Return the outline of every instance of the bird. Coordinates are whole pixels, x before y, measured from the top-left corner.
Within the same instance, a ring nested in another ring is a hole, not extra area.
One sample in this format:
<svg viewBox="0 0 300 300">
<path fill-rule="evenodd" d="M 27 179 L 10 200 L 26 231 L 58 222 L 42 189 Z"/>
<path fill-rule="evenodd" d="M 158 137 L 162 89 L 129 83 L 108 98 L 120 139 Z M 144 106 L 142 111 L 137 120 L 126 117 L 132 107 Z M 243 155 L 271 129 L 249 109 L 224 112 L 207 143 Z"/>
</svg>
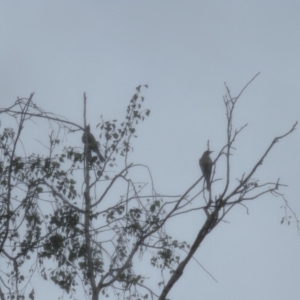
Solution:
<svg viewBox="0 0 300 300">
<path fill-rule="evenodd" d="M 210 151 L 208 150 L 204 152 L 202 156 L 199 160 L 199 164 L 206 182 L 208 192 L 211 188 L 210 177 L 211 179 L 212 165 L 212 161 L 209 155 L 214 151 Z"/>
<path fill-rule="evenodd" d="M 90 125 L 88 125 L 82 136 L 82 141 L 85 145 L 87 142 L 88 149 L 91 151 L 95 152 L 99 158 L 101 162 L 104 162 L 105 159 L 104 158 L 100 152 L 97 141 L 96 140 L 94 136 L 90 131 Z"/>
</svg>

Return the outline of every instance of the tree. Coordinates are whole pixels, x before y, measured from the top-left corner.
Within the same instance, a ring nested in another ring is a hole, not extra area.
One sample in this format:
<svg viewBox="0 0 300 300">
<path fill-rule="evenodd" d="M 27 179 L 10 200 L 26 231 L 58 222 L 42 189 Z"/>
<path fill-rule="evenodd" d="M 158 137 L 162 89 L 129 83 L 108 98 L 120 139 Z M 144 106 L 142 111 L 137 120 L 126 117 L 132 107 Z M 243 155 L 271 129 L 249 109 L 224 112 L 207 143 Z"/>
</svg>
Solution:
<svg viewBox="0 0 300 300">
<path fill-rule="evenodd" d="M 243 89 L 238 96 L 232 98 L 229 88 L 225 85 L 227 93 L 224 97 L 227 118 L 226 143 L 219 151 L 214 161 L 211 182 L 211 189 L 207 200 L 205 189 L 198 184 L 203 180 L 203 175 L 180 196 L 161 195 L 156 192 L 150 170 L 144 165 L 129 163 L 132 146 L 132 138 L 136 136 L 137 125 L 151 114 L 149 110 L 143 108 L 144 99 L 141 95 L 141 89 L 148 86 L 139 86 L 129 103 L 123 122 L 109 121 L 102 118 L 97 126 L 100 131 L 98 136 L 88 124 L 86 117 L 87 98 L 84 94 L 84 127 L 51 113 L 45 112 L 33 102 L 33 94 L 27 99 L 19 99 L 9 108 L 1 109 L 0 113 L 14 119 L 18 129 L 4 128 L 0 138 L 1 155 L 0 174 L 1 196 L 0 242 L 1 260 L 6 260 L 7 268 L 1 275 L 2 286 L 0 292 L 1 299 L 25 299 L 27 294 L 30 299 L 34 299 L 34 288 L 28 290 L 28 284 L 36 270 L 46 280 L 50 279 L 73 298 L 80 287 L 88 299 L 95 300 L 113 294 L 116 299 L 166 299 L 169 292 L 181 276 L 184 269 L 205 238 L 228 214 L 233 207 L 258 198 L 265 194 L 281 195 L 278 190 L 283 186 L 279 181 L 263 183 L 252 177 L 275 144 L 296 129 L 296 123 L 283 135 L 276 137 L 250 172 L 243 175 L 234 187 L 230 186 L 232 176 L 230 170 L 233 146 L 236 139 L 246 125 L 237 130 L 233 129 L 233 113 L 237 102 L 248 85 L 256 78 L 257 74 Z M 174 240 L 165 230 L 165 226 L 171 218 L 177 218 L 196 210 L 203 211 L 204 220 L 191 247 L 184 241 Z M 38 153 L 27 155 L 25 149 L 26 144 L 31 142 L 22 143 L 21 137 L 30 120 L 47 120 L 53 129 L 50 135 L 46 154 Z M 157 279 L 147 278 L 146 273 L 136 268 L 138 258 L 145 260 L 162 274 L 168 270 L 171 274 L 166 283 L 163 279 L 159 282 L 160 290 L 156 290 L 150 284 Z M 90 133 L 95 133 L 95 139 L 101 141 L 97 148 L 94 142 L 91 149 L 87 134 L 83 137 L 83 147 L 67 145 L 66 141 L 62 139 L 63 135 L 72 135 Z M 213 191 L 214 182 L 222 179 L 216 179 L 218 160 L 225 158 L 227 170 L 223 177 L 224 187 L 218 194 Z M 143 171 L 148 175 L 148 182 L 143 182 L 139 179 Z M 199 207 L 195 202 L 195 198 L 201 198 L 202 203 Z M 283 198 L 286 210 L 290 209 L 287 201 Z M 50 258 L 52 263 L 48 270 Z M 297 223 L 299 230 L 299 222 L 295 216 Z M 194 207 L 190 208 L 192 202 Z"/>
</svg>

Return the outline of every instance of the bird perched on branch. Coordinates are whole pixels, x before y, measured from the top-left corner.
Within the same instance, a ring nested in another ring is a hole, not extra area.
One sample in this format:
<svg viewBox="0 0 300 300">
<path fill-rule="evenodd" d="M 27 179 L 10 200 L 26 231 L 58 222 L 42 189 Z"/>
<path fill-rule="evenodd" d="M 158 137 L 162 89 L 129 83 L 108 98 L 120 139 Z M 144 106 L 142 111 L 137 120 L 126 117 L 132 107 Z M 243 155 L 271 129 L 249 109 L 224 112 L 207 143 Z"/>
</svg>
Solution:
<svg viewBox="0 0 300 300">
<path fill-rule="evenodd" d="M 90 131 L 90 125 L 87 125 L 85 131 L 82 136 L 82 142 L 85 144 L 87 144 L 88 150 L 91 151 L 95 152 L 99 158 L 101 162 L 104 162 L 105 159 L 104 158 L 101 154 L 99 149 L 98 144 L 95 138 L 91 132 Z"/>
<path fill-rule="evenodd" d="M 212 161 L 209 155 L 214 151 L 210 151 L 208 150 L 204 152 L 202 156 L 199 160 L 199 164 L 206 182 L 208 192 L 209 191 L 210 191 L 211 186 L 210 177 L 211 179 L 212 165 Z"/>
</svg>

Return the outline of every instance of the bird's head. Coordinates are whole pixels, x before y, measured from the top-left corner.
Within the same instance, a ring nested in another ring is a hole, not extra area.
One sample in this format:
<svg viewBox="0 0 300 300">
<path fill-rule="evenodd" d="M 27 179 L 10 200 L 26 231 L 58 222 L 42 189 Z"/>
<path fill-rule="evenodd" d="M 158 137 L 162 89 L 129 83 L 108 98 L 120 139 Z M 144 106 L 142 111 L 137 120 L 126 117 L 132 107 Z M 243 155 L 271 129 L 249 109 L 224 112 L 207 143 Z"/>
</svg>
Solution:
<svg viewBox="0 0 300 300">
<path fill-rule="evenodd" d="M 204 152 L 204 155 L 209 155 L 215 151 L 210 151 L 208 150 Z"/>
</svg>

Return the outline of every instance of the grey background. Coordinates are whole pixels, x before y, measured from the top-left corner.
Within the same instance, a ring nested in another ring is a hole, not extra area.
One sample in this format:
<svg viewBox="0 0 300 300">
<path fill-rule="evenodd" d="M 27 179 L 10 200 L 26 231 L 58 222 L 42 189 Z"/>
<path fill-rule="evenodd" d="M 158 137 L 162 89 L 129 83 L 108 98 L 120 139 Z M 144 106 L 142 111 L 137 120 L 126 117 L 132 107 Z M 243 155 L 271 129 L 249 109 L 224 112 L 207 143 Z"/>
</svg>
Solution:
<svg viewBox="0 0 300 300">
<path fill-rule="evenodd" d="M 83 92 L 87 93 L 89 122 L 94 130 L 101 114 L 108 118 L 121 119 L 137 84 L 148 84 L 150 89 L 142 91 L 152 115 L 138 129 L 139 138 L 134 141 L 133 162 L 147 164 L 151 169 L 158 193 L 181 194 L 200 177 L 198 161 L 210 138 L 211 149 L 218 151 L 225 143 L 225 112 L 222 98 L 225 80 L 235 96 L 258 71 L 262 73 L 248 88 L 238 104 L 234 121 L 237 128 L 245 124 L 249 124 L 236 143 L 237 150 L 232 162 L 233 180 L 249 170 L 264 152 L 273 138 L 286 132 L 300 116 L 300 1 L 71 1 L 0 1 L 0 107 L 10 106 L 18 97 L 28 97 L 31 92 L 35 92 L 34 101 L 46 110 L 58 113 L 82 125 Z M 243 207 L 236 208 L 226 219 L 229 223 L 221 224 L 205 241 L 194 257 L 219 281 L 214 282 L 194 260 L 169 295 L 172 300 L 184 299 L 263 300 L 300 299 L 300 242 L 294 219 L 290 226 L 280 225 L 283 212 L 281 199 L 268 195 L 248 205 L 249 215 Z M 295 211 L 299 215 L 300 137 L 299 129 L 276 146 L 257 173 L 260 180 L 276 181 L 278 177 L 289 186 L 282 191 Z M 174 236 L 192 242 L 205 216 L 198 212 L 188 217 L 171 221 L 167 228 Z M 37 279 L 36 299 L 56 299 L 60 293 L 54 284 Z M 30 133 L 42 136 L 45 131 L 35 125 Z M 79 134 L 69 140 L 81 147 Z M 224 178 L 224 170 L 220 162 L 218 178 Z M 221 182 L 213 187 L 215 193 L 223 187 Z"/>
</svg>

